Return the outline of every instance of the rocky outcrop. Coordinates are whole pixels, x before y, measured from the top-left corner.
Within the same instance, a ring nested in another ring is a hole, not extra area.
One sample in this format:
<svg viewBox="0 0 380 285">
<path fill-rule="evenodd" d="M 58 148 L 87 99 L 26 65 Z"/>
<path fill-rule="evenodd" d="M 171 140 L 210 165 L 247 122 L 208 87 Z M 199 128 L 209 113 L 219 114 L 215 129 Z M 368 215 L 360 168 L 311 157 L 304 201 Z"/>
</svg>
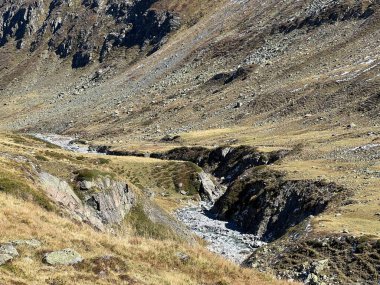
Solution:
<svg viewBox="0 0 380 285">
<path fill-rule="evenodd" d="M 79 181 L 80 188 L 82 199 L 95 217 L 102 221 L 103 224 L 113 225 L 114 224 L 120 224 L 133 205 L 135 200 L 134 193 L 130 190 L 128 185 L 111 179 L 108 177 L 100 177 L 90 181 Z"/>
<path fill-rule="evenodd" d="M 223 183 L 229 183 L 233 181 L 245 171 L 253 167 L 270 164 L 273 163 L 286 155 L 289 151 L 277 151 L 268 153 L 264 153 L 259 151 L 253 147 L 247 146 L 241 146 L 237 147 L 219 147 L 214 149 L 210 149 L 199 147 L 194 147 L 190 148 L 186 147 L 176 148 L 165 153 L 161 154 L 157 153 L 150 156 L 154 158 L 173 160 L 178 160 L 189 161 L 194 163 L 201 167 L 206 171 L 216 177 L 221 179 Z"/>
<path fill-rule="evenodd" d="M 204 197 L 202 199 L 211 201 L 213 203 L 223 194 L 223 190 L 221 186 L 217 186 L 214 182 L 211 175 L 206 173 L 202 171 L 202 172 L 198 174 L 199 179 L 201 183 L 201 185 L 199 191 L 200 195 Z"/>
<path fill-rule="evenodd" d="M 207 83 L 208 84 L 218 84 L 220 83 L 225 85 L 230 83 L 237 79 L 244 80 L 245 80 L 251 71 L 249 68 L 245 67 L 238 67 L 237 69 L 231 72 L 227 73 L 219 73 L 213 76 Z"/>
<path fill-rule="evenodd" d="M 90 63 L 93 58 L 92 55 L 92 53 L 88 51 L 79 51 L 73 55 L 72 66 L 73 68 L 77 68 L 84 67 Z"/>
<path fill-rule="evenodd" d="M 375 9 L 378 9 L 378 3 L 371 3 L 371 1 L 355 1 L 355 4 L 349 1 L 345 1 L 313 0 L 303 14 L 295 16 L 283 23 L 278 24 L 273 28 L 272 33 L 278 32 L 283 33 L 288 33 L 297 29 L 301 29 L 305 27 L 310 28 L 318 27 L 324 24 L 331 24 L 339 21 L 343 21 L 361 19 L 365 19 L 371 16 L 375 13 Z"/>
<path fill-rule="evenodd" d="M 79 181 L 78 184 L 85 185 L 84 187 L 79 187 L 76 192 L 67 182 L 45 172 L 40 174 L 40 181 L 48 196 L 65 210 L 71 216 L 77 219 L 88 223 L 100 230 L 104 230 L 108 229 L 113 225 L 120 224 L 131 208 L 134 203 L 134 195 L 127 185 L 117 181 L 112 180 L 107 177 L 100 177 L 93 181 Z"/>
<path fill-rule="evenodd" d="M 379 242 L 364 236 L 359 238 L 348 236 L 324 236 L 320 237 L 306 236 L 296 238 L 288 237 L 275 242 L 264 247 L 254 252 L 244 265 L 257 268 L 263 271 L 275 272 L 278 277 L 282 279 L 294 279 L 310 285 L 335 284 L 363 284 L 376 285 L 380 280 L 380 261 L 379 263 L 380 249 Z"/>
<path fill-rule="evenodd" d="M 327 183 L 319 181 L 303 180 L 287 180 L 281 173 L 270 171 L 253 169 L 243 174 L 245 175 L 237 180 L 228 188 L 226 192 L 216 203 L 211 211 L 216 214 L 218 218 L 235 222 L 242 230 L 254 234 L 267 241 L 271 241 L 285 234 L 289 228 L 297 225 L 312 215 L 316 215 L 324 211 L 332 201 L 336 202 L 341 198 L 348 194 L 343 188 L 331 183 Z"/>
<path fill-rule="evenodd" d="M 0 17 L 0 47 L 3 46 L 12 39 L 15 41 L 18 48 L 22 48 L 24 45 L 24 41 L 29 37 L 35 32 L 37 31 L 39 19 L 42 15 L 44 10 L 44 2 L 40 0 L 30 1 L 31 2 L 24 3 L 24 1 L 14 1 L 4 4 L 0 6 L 0 10 L 2 17 Z"/>
<path fill-rule="evenodd" d="M 69 248 L 59 251 L 52 252 L 44 254 L 44 258 L 43 261 L 48 264 L 53 266 L 60 265 L 73 265 L 79 263 L 83 261 L 83 259 L 80 254 L 75 251 L 75 250 Z"/>
<path fill-rule="evenodd" d="M 27 47 L 30 51 L 36 52 L 40 46 L 46 50 L 53 51 L 61 58 L 70 58 L 72 62 L 72 68 L 81 68 L 98 59 L 103 62 L 114 47 L 130 48 L 136 46 L 140 48 L 143 53 L 150 54 L 159 49 L 167 40 L 168 35 L 180 25 L 179 18 L 170 12 L 151 8 L 156 0 L 112 1 L 90 0 L 84 0 L 79 7 L 70 0 L 52 0 L 49 6 L 45 6 L 43 1 L 39 0 L 32 1 L 13 1 L 0 6 L 0 47 L 5 45 L 13 39 L 18 48 Z"/>
</svg>

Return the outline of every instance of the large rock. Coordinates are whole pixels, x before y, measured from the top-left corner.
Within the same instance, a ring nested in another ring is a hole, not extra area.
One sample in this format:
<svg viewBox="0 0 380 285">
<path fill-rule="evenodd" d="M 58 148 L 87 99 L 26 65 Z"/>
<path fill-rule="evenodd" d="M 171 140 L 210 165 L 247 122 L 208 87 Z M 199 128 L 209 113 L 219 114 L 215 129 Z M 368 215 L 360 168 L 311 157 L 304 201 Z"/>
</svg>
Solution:
<svg viewBox="0 0 380 285">
<path fill-rule="evenodd" d="M 80 254 L 75 251 L 75 250 L 69 248 L 59 251 L 52 252 L 50 253 L 46 253 L 44 257 L 44 262 L 50 265 L 71 265 L 79 263 L 83 261 L 83 259 Z"/>
<path fill-rule="evenodd" d="M 0 265 L 6 264 L 6 263 L 10 261 L 15 257 L 17 257 L 19 254 L 17 250 L 12 244 L 8 243 L 4 244 L 1 244 L 0 247 Z"/>
<path fill-rule="evenodd" d="M 129 190 L 128 185 L 111 179 L 107 177 L 99 177 L 92 181 L 81 181 L 77 183 L 81 191 L 81 200 L 68 183 L 46 172 L 40 174 L 40 180 L 43 187 L 49 197 L 67 211 L 73 218 L 90 224 L 99 230 L 104 231 L 110 226 L 121 223 L 133 205 L 135 200 L 133 192 Z"/>
<path fill-rule="evenodd" d="M 200 190 L 200 194 L 204 196 L 212 202 L 214 202 L 223 194 L 220 188 L 215 185 L 211 177 L 213 177 L 212 176 L 202 171 L 202 172 L 198 174 L 201 185 Z"/>
<path fill-rule="evenodd" d="M 133 205 L 135 200 L 134 195 L 127 184 L 113 180 L 107 177 L 100 177 L 90 182 L 97 191 L 96 192 L 88 191 L 88 193 L 84 192 L 84 200 L 88 209 L 97 217 L 101 220 L 103 224 L 107 224 L 109 225 L 121 223 L 126 215 L 130 210 Z"/>
<path fill-rule="evenodd" d="M 4 254 L 9 255 L 13 257 L 17 257 L 19 254 L 16 248 L 10 243 L 7 243 L 0 245 L 0 254 Z"/>
</svg>

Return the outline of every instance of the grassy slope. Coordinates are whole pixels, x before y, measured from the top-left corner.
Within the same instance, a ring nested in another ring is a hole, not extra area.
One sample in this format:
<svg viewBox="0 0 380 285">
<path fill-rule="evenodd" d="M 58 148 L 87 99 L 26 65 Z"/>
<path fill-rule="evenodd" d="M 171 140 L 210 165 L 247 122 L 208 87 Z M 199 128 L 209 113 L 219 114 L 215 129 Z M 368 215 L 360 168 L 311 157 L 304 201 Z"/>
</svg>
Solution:
<svg viewBox="0 0 380 285">
<path fill-rule="evenodd" d="M 181 134 L 182 143 L 146 143 L 141 148 L 145 151 L 162 151 L 183 145 L 194 146 L 236 145 L 246 144 L 257 147 L 262 151 L 269 151 L 283 149 L 297 149 L 298 151 L 272 166 L 273 169 L 285 172 L 289 179 L 307 179 L 331 181 L 343 186 L 353 193 L 350 204 L 330 211 L 314 219 L 314 230 L 321 233 L 336 233 L 341 234 L 344 229 L 355 235 L 380 238 L 380 230 L 378 215 L 378 203 L 380 196 L 377 190 L 380 186 L 380 180 L 378 176 L 380 162 L 378 157 L 372 153 L 351 151 L 353 148 L 372 144 L 378 144 L 380 140 L 379 134 L 380 130 L 379 126 L 359 126 L 349 129 L 345 125 L 332 127 L 322 122 L 310 127 L 310 122 L 316 121 L 318 116 L 310 117 L 298 117 L 297 120 L 252 127 L 240 127 L 189 132 Z M 136 150 L 139 146 L 118 144 L 116 148 Z"/>
<path fill-rule="evenodd" d="M 370 154 L 357 152 L 350 150 L 356 147 L 379 143 L 379 127 L 362 127 L 348 128 L 344 126 L 332 128 L 327 126 L 306 127 L 302 130 L 293 130 L 293 124 L 282 124 L 280 125 L 268 125 L 264 127 L 219 129 L 189 133 L 183 134 L 184 144 L 193 145 L 212 145 L 217 144 L 221 145 L 236 140 L 235 144 L 246 144 L 256 146 L 261 150 L 286 149 L 297 149 L 298 151 L 271 167 L 286 173 L 288 179 L 307 179 L 331 181 L 343 186 L 353 193 L 350 204 L 330 211 L 319 216 L 314 219 L 314 227 L 317 233 L 341 233 L 345 228 L 352 234 L 360 236 L 371 236 L 375 238 L 380 238 L 380 227 L 377 214 L 378 208 L 380 180 L 377 175 L 380 163 L 379 158 Z M 310 120 L 309 118 L 300 118 L 300 122 Z M 374 135 L 368 135 L 371 131 Z"/>
<path fill-rule="evenodd" d="M 147 175 L 143 180 L 141 174 L 151 167 L 164 166 L 165 162 L 141 158 L 113 158 L 106 164 L 95 164 L 99 158 L 95 156 L 84 156 L 66 152 L 31 138 L 8 134 L 1 134 L 0 139 L 1 150 L 0 157 L 0 208 L 0 243 L 20 239 L 36 238 L 44 243 L 39 249 L 20 247 L 21 256 L 5 266 L 0 267 L 0 284 L 74 284 L 154 284 L 283 284 L 283 282 L 275 281 L 268 276 L 249 270 L 240 268 L 209 252 L 200 245 L 192 245 L 166 237 L 160 240 L 140 237 L 135 233 L 143 234 L 150 231 L 136 232 L 132 229 L 121 232 L 115 236 L 95 231 L 87 225 L 76 223 L 67 218 L 60 216 L 55 208 L 46 210 L 36 197 L 45 197 L 31 175 L 27 160 L 37 164 L 62 178 L 68 178 L 73 169 L 92 166 L 103 171 L 111 172 L 123 166 L 128 169 L 129 177 L 141 177 L 141 184 L 150 183 L 155 179 Z M 44 251 L 45 252 L 64 248 L 73 248 L 82 254 L 85 260 L 81 265 L 65 267 L 50 267 L 41 262 Z M 189 262 L 182 262 L 177 255 L 180 251 L 190 256 Z M 168 186 L 168 192 L 172 191 L 171 203 L 175 204 L 179 199 L 176 192 Z M 102 261 L 101 257 L 107 255 L 114 256 L 110 261 Z M 21 186 L 15 188 L 9 181 Z M 136 218 L 136 213 L 126 221 Z M 41 156 L 48 151 L 51 155 Z M 7 178 L 8 183 L 4 183 L 3 177 Z M 170 166 L 167 175 L 171 177 Z M 122 177 L 122 172 L 115 175 Z M 9 188 L 13 191 L 2 191 Z M 139 190 L 134 185 L 133 190 Z"/>
</svg>

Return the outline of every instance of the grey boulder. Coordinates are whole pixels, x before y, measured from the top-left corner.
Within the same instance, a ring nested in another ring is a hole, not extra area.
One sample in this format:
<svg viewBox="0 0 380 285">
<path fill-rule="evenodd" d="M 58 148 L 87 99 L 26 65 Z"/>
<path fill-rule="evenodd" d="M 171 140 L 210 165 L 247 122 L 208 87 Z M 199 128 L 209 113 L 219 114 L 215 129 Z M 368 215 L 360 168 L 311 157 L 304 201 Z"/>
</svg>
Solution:
<svg viewBox="0 0 380 285">
<path fill-rule="evenodd" d="M 7 254 L 0 254 L 0 266 L 5 264 L 13 259 L 13 257 Z"/>
<path fill-rule="evenodd" d="M 67 248 L 69 249 L 64 249 L 60 251 L 50 252 L 51 253 L 46 253 L 44 257 L 44 262 L 50 265 L 71 265 L 79 263 L 83 261 L 83 259 L 80 254 L 75 251 L 75 250 L 71 249 Z"/>
<path fill-rule="evenodd" d="M 8 243 L 4 244 L 1 244 L 0 247 L 0 265 L 2 265 L 12 260 L 13 258 L 18 256 L 19 254 L 17 250 L 12 244 Z"/>
</svg>

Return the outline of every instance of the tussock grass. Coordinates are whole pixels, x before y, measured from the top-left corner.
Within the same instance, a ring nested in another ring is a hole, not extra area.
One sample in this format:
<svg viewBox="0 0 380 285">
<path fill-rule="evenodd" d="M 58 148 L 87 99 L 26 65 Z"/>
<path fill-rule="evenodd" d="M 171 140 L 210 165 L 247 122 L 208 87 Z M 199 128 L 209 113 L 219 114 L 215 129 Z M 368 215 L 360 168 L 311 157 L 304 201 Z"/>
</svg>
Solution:
<svg viewBox="0 0 380 285">
<path fill-rule="evenodd" d="M 285 284 L 285 282 L 276 281 L 267 276 L 251 270 L 240 268 L 210 253 L 200 246 L 191 246 L 171 240 L 157 240 L 131 236 L 112 236 L 105 233 L 96 232 L 87 225 L 75 223 L 52 212 L 48 212 L 27 201 L 22 201 L 14 197 L 0 193 L 0 229 L 1 237 L 0 242 L 4 242 L 19 239 L 37 238 L 43 242 L 42 248 L 34 249 L 25 247 L 20 250 L 21 256 L 6 266 L 0 267 L 0 284 L 12 284 L 17 281 L 21 284 L 80 284 L 129 284 L 127 280 L 133 284 L 217 284 L 222 281 L 228 284 Z M 41 263 L 43 252 L 68 248 L 76 249 L 86 260 L 78 266 L 54 267 L 54 268 Z M 189 262 L 182 262 L 178 256 L 178 251 L 189 255 Z M 106 256 L 113 256 L 109 262 L 104 261 L 101 257 Z M 98 271 L 105 271 L 101 279 Z"/>
<path fill-rule="evenodd" d="M 39 191 L 32 186 L 21 176 L 11 172 L 0 169 L 0 192 L 7 195 L 11 195 L 25 201 L 32 201 L 34 202 L 43 208 L 49 211 L 53 211 L 55 208 L 54 204 L 44 195 L 44 193 Z"/>
</svg>

